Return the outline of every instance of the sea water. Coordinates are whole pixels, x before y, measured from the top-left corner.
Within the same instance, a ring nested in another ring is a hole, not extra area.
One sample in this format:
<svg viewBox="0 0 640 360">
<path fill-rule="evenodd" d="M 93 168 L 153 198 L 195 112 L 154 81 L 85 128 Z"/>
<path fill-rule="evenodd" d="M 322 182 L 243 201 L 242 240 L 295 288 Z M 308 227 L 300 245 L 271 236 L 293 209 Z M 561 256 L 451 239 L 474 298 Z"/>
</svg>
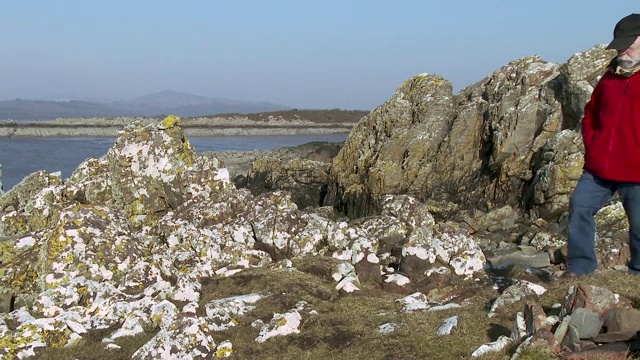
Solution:
<svg viewBox="0 0 640 360">
<path fill-rule="evenodd" d="M 60 171 L 63 178 L 68 178 L 81 162 L 89 158 L 101 158 L 114 144 L 116 138 L 65 138 L 43 137 L 41 138 L 0 138 L 0 161 L 3 187 L 4 191 L 8 191 L 25 177 L 34 172 L 44 170 L 50 173 Z M 190 137 L 189 140 L 197 152 L 212 151 L 238 151 L 265 150 L 280 147 L 294 146 L 314 141 L 341 142 L 346 140 L 348 133 L 336 134 L 298 135 L 262 135 L 242 136 Z"/>
</svg>

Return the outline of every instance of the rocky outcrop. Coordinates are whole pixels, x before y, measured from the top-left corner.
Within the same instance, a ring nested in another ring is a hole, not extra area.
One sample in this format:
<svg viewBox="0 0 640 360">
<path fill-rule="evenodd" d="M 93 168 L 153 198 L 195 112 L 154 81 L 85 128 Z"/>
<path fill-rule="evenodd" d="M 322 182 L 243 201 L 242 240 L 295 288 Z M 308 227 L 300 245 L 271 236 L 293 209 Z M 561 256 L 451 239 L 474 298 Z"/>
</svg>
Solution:
<svg viewBox="0 0 640 360">
<path fill-rule="evenodd" d="M 509 308 L 527 302 L 511 333 L 459 356 L 477 356 L 519 342 L 517 353 L 542 345 L 549 351 L 570 350 L 576 356 L 607 343 L 626 347 L 639 330 L 624 320 L 639 316 L 615 293 L 587 284 L 576 284 L 562 305 L 542 308 L 535 301 L 548 290 L 537 282 L 559 283 L 565 238 L 559 222 L 580 167 L 579 107 L 596 77 L 597 68 L 580 65 L 602 62 L 608 54 L 599 46 L 558 67 L 532 56 L 512 63 L 454 97 L 449 82 L 434 75 L 420 75 L 401 86 L 392 99 L 360 122 L 331 165 L 323 161 L 327 153 L 308 154 L 307 160 L 265 158 L 255 162 L 250 177 L 255 191 L 237 187 L 218 157 L 196 153 L 176 117 L 159 122 L 127 124 L 105 157 L 85 160 L 67 180 L 56 173 L 36 172 L 0 198 L 0 358 L 27 358 L 52 349 L 81 347 L 86 342 L 105 351 L 119 351 L 122 337 L 141 339 L 125 356 L 136 359 L 156 358 L 205 359 L 231 356 L 237 347 L 228 339 L 260 346 L 275 337 L 296 335 L 301 349 L 331 347 L 330 343 L 318 343 L 317 336 L 343 342 L 336 354 L 373 335 L 362 328 L 349 340 L 342 335 L 347 321 L 325 322 L 327 314 L 368 300 L 384 306 L 375 309 L 377 316 L 366 313 L 366 329 L 377 320 L 407 312 L 478 309 L 465 317 L 450 316 L 437 327 L 438 336 L 454 336 L 457 328 L 481 321 L 477 314 L 487 310 L 487 318 L 503 321 Z M 602 267 L 624 270 L 630 251 L 624 245 L 627 226 L 622 206 L 616 201 L 597 213 L 597 253 Z M 297 196 L 316 193 L 328 176 L 332 202 L 351 217 L 342 216 L 332 207 L 303 207 L 321 202 L 321 197 Z M 399 321 L 375 325 L 379 333 L 391 333 L 408 325 Z M 249 283 L 272 283 L 274 291 L 237 291 Z M 304 333 L 315 325 L 330 328 L 330 335 Z M 488 324 L 484 337 L 505 332 L 494 323 Z M 398 311 L 381 302 L 393 294 Z M 408 350 L 424 353 L 422 335 L 418 346 Z M 520 271 L 524 279 L 502 276 Z M 258 352 L 246 351 L 244 357 L 255 357 Z M 299 279 L 293 285 L 281 279 Z M 325 315 L 315 309 L 323 303 Z"/>
<path fill-rule="evenodd" d="M 84 161 L 69 179 L 61 179 L 60 174 L 36 173 L 0 197 L 0 293 L 5 300 L 1 306 L 10 312 L 0 324 L 1 356 L 25 358 L 37 354 L 39 348 L 72 346 L 86 336 L 94 338 L 100 334 L 107 349 L 119 337 L 149 332 L 156 334 L 133 354 L 133 358 L 172 356 L 176 358 L 210 358 L 214 352 L 230 348 L 230 343 L 216 343 L 210 333 L 222 326 L 218 311 L 202 313 L 195 309 L 216 306 L 202 301 L 202 288 L 204 280 L 228 276 L 246 269 L 308 256 L 323 256 L 335 259 L 334 279 L 337 293 L 351 294 L 365 286 L 404 292 L 433 275 L 464 279 L 482 277 L 485 257 L 477 241 L 462 228 L 438 225 L 425 205 L 408 196 L 385 196 L 380 215 L 352 223 L 325 217 L 320 210 L 300 211 L 288 192 L 278 191 L 252 195 L 248 190 L 236 188 L 216 159 L 197 154 L 175 121 L 166 119 L 160 123 L 145 125 L 132 123 L 124 129 L 105 157 Z M 284 333 L 283 323 L 292 322 L 307 313 L 303 304 L 286 314 L 274 314 L 273 324 L 265 324 L 258 341 Z M 407 276 L 396 274 L 397 269 L 403 269 Z"/>
<path fill-rule="evenodd" d="M 422 200 L 450 201 L 486 211 L 507 204 L 549 218 L 557 216 L 563 207 L 581 166 L 579 135 L 577 125 L 591 89 L 613 54 L 600 45 L 586 52 L 574 55 L 567 63 L 561 65 L 547 62 L 533 55 L 510 63 L 483 80 L 454 95 L 449 81 L 435 75 L 421 74 L 407 81 L 398 88 L 391 99 L 373 111 L 357 124 L 332 164 L 330 185 L 326 204 L 333 204 L 349 216 L 354 217 L 378 213 L 381 199 L 387 194 L 408 194 Z"/>
</svg>

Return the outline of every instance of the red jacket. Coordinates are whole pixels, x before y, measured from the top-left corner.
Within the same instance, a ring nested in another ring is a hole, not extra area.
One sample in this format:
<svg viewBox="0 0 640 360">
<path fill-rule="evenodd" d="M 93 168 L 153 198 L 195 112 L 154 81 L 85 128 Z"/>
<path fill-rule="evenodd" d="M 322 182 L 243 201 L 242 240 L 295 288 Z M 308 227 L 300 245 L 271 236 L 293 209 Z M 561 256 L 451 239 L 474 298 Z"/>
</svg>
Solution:
<svg viewBox="0 0 640 360">
<path fill-rule="evenodd" d="M 584 169 L 599 177 L 609 180 L 629 182 L 640 182 L 640 71 L 628 77 L 607 71 L 595 87 L 590 100 L 585 107 L 585 112 L 582 124 L 582 134 L 585 147 L 585 160 Z"/>
</svg>

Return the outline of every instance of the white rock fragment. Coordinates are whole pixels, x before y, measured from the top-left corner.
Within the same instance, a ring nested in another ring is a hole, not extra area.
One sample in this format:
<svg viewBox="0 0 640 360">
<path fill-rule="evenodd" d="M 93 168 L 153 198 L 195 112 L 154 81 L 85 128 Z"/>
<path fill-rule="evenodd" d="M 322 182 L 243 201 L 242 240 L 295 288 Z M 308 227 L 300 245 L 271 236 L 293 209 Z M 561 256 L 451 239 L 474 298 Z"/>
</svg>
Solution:
<svg viewBox="0 0 640 360">
<path fill-rule="evenodd" d="M 395 283 L 400 286 L 402 286 L 406 285 L 410 283 L 410 279 L 408 277 L 398 274 L 389 274 L 384 281 L 388 283 Z"/>
<path fill-rule="evenodd" d="M 73 346 L 77 344 L 82 338 L 83 337 L 76 333 L 71 333 L 67 342 L 65 345 L 65 347 Z"/>
<path fill-rule="evenodd" d="M 355 272 L 350 272 L 345 275 L 338 283 L 335 288 L 337 290 L 341 290 L 350 293 L 360 290 L 358 286 L 360 283 L 358 278 Z M 337 277 L 336 274 L 333 274 L 334 279 Z M 351 266 L 350 264 L 347 265 Z"/>
<path fill-rule="evenodd" d="M 87 331 L 85 327 L 81 324 L 75 321 L 71 320 L 66 320 L 66 324 L 74 333 L 78 334 L 82 334 L 87 333 Z"/>
<path fill-rule="evenodd" d="M 462 307 L 458 304 L 456 303 L 447 303 L 447 304 L 432 306 L 427 309 L 427 311 L 438 311 L 450 309 L 454 308 L 458 308 Z"/>
<path fill-rule="evenodd" d="M 140 348 L 132 355 L 132 359 L 201 359 L 208 358 L 217 346 L 209 333 L 205 319 L 194 317 L 188 317 L 187 313 L 187 317 L 183 317 L 176 320 L 170 327 L 160 330 L 156 335 Z"/>
<path fill-rule="evenodd" d="M 339 264 L 338 264 L 337 268 L 337 272 L 336 272 L 332 274 L 332 278 L 336 281 L 340 281 L 346 277 L 346 276 L 355 272 L 355 270 L 354 266 L 348 263 L 344 262 Z"/>
<path fill-rule="evenodd" d="M 508 287 L 493 303 L 487 316 L 490 318 L 494 316 L 498 308 L 510 304 L 514 303 L 528 296 L 540 296 L 546 292 L 546 288 L 540 285 L 523 280 L 518 283 Z"/>
<path fill-rule="evenodd" d="M 150 317 L 153 323 L 162 329 L 169 327 L 173 322 L 177 316 L 178 312 L 176 305 L 167 300 L 164 300 L 160 302 L 155 304 L 151 308 L 151 315 Z"/>
<path fill-rule="evenodd" d="M 308 304 L 302 300 L 296 306 L 296 308 L 284 314 L 280 314 L 276 313 L 271 320 L 270 323 L 262 327 L 258 336 L 254 341 L 261 343 L 274 336 L 285 336 L 294 333 L 298 333 L 301 331 L 297 328 L 300 326 L 302 318 L 301 312 L 307 311 L 305 309 Z"/>
<path fill-rule="evenodd" d="M 263 343 L 268 339 L 275 336 L 284 336 L 295 333 L 300 333 L 299 328 L 302 318 L 300 314 L 296 311 L 292 311 L 284 314 L 275 313 L 269 324 L 262 327 L 258 337 L 254 340 L 259 343 Z"/>
<path fill-rule="evenodd" d="M 400 299 L 398 299 L 395 301 L 404 304 L 403 310 L 401 311 L 407 312 L 420 311 L 427 310 L 430 306 L 428 302 L 428 298 L 423 294 L 418 292 Z"/>
<path fill-rule="evenodd" d="M 214 176 L 214 180 L 218 180 L 223 182 L 224 184 L 228 184 L 230 181 L 230 176 L 229 172 L 227 168 L 219 168 L 215 177 Z"/>
<path fill-rule="evenodd" d="M 513 340 L 506 336 L 502 335 L 496 341 L 486 344 L 482 345 L 472 353 L 472 357 L 478 357 L 486 354 L 492 352 L 497 352 L 503 350 L 509 343 L 513 341 Z"/>
<path fill-rule="evenodd" d="M 394 332 L 400 327 L 405 325 L 401 323 L 386 323 L 381 325 L 378 328 L 378 332 L 382 334 L 389 334 Z"/>
<path fill-rule="evenodd" d="M 19 249 L 25 247 L 30 247 L 34 245 L 35 245 L 36 240 L 33 237 L 29 236 L 19 240 L 16 244 L 15 247 Z"/>
<path fill-rule="evenodd" d="M 527 336 L 526 322 L 524 317 L 524 313 L 522 312 L 518 312 L 516 316 L 516 320 L 512 329 L 510 338 L 514 340 L 518 340 L 522 339 Z"/>
<path fill-rule="evenodd" d="M 197 302 L 192 302 L 188 303 L 183 306 L 182 313 L 186 313 L 195 314 L 199 306 Z"/>
<path fill-rule="evenodd" d="M 233 349 L 232 344 L 230 341 L 226 340 L 222 342 L 217 346 L 215 354 L 215 358 L 225 358 L 231 356 L 233 353 Z"/>
<path fill-rule="evenodd" d="M 255 293 L 251 294 L 215 300 L 205 305 L 206 319 L 207 320 L 209 329 L 215 331 L 224 331 L 236 325 L 237 321 L 233 317 L 244 314 L 255 309 L 255 306 L 251 305 L 261 299 L 263 295 Z"/>
<path fill-rule="evenodd" d="M 144 332 L 143 325 L 144 321 L 140 317 L 136 316 L 131 316 L 126 319 L 121 328 L 112 333 L 110 336 L 111 339 L 116 339 L 122 337 L 127 337 L 136 335 Z"/>
<path fill-rule="evenodd" d="M 458 316 L 454 316 L 447 318 L 443 323 L 436 328 L 438 334 L 441 335 L 449 335 L 452 331 L 453 329 L 457 329 L 458 323 Z"/>
</svg>

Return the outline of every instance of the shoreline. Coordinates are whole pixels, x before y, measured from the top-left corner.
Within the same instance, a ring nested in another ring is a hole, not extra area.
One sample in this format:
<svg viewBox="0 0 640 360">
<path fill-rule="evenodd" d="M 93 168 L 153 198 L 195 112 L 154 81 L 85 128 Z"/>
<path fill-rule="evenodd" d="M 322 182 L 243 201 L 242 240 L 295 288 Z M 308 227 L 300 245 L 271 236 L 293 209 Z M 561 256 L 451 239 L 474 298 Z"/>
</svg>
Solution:
<svg viewBox="0 0 640 360">
<path fill-rule="evenodd" d="M 221 119 L 206 122 L 188 119 L 181 121 L 179 125 L 188 137 L 230 136 L 255 135 L 298 135 L 348 133 L 353 129 L 356 123 L 316 123 L 308 121 L 244 121 L 233 118 Z M 0 138 L 59 137 L 116 137 L 121 130 L 128 124 L 136 120 L 142 125 L 159 121 L 155 119 L 120 119 L 108 121 L 102 120 L 75 120 L 22 123 L 11 121 L 0 122 Z"/>
</svg>

